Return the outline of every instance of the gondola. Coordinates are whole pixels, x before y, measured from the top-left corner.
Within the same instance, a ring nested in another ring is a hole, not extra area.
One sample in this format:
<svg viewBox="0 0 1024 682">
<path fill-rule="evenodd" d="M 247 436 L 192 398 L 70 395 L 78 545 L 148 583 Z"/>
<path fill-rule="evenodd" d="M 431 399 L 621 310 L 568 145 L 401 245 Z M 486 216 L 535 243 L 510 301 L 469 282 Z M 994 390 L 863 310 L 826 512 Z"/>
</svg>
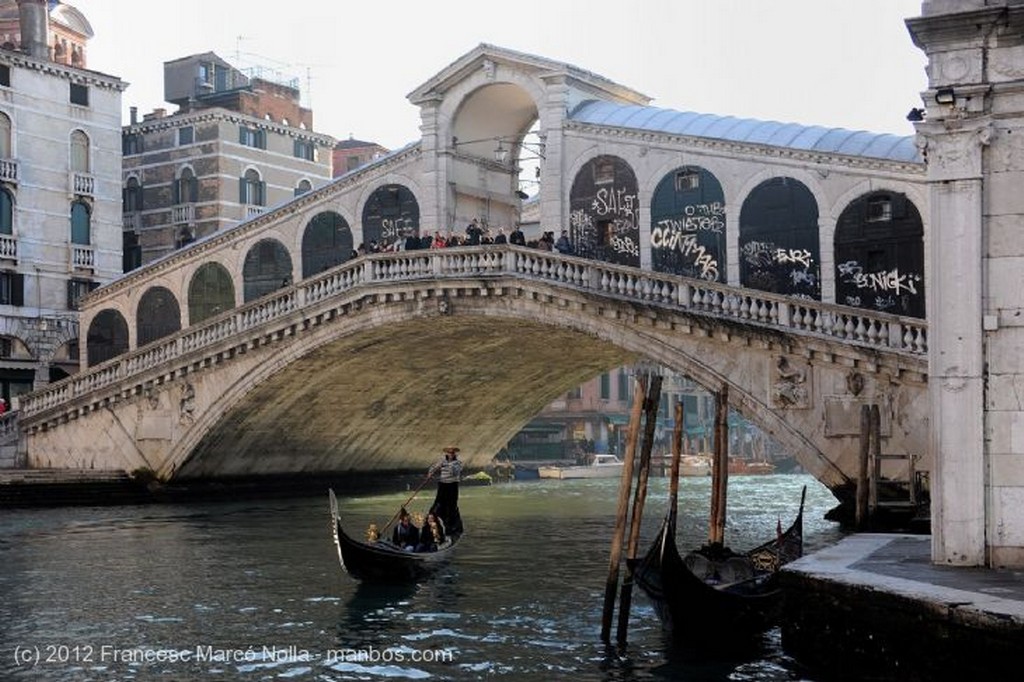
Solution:
<svg viewBox="0 0 1024 682">
<path fill-rule="evenodd" d="M 384 538 L 375 542 L 365 542 L 354 539 L 345 532 L 341 522 L 334 490 L 329 490 L 331 521 L 332 531 L 342 568 L 356 579 L 371 582 L 400 582 L 413 581 L 428 575 L 444 565 L 462 534 L 449 536 L 435 552 L 412 552 L 404 550 Z"/>
<path fill-rule="evenodd" d="M 778 619 L 782 595 L 777 579 L 778 568 L 803 555 L 803 514 L 806 486 L 802 493 L 799 511 L 792 525 L 784 532 L 777 530 L 777 537 L 743 554 L 735 553 L 721 545 L 706 545 L 682 557 L 679 553 L 675 541 L 676 520 L 673 511 L 669 512 L 646 555 L 632 562 L 633 579 L 650 598 L 663 624 L 675 639 L 696 642 L 735 641 L 757 635 L 771 626 Z"/>
</svg>

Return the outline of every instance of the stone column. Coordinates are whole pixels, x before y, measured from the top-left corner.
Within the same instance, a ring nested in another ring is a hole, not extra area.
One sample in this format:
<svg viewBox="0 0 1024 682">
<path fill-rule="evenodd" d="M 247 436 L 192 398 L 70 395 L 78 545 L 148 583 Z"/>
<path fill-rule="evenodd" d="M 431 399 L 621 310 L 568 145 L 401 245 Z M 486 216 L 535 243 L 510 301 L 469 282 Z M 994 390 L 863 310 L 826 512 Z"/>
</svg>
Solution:
<svg viewBox="0 0 1024 682">
<path fill-rule="evenodd" d="M 928 0 L 922 4 L 922 16 L 907 22 L 915 43 L 928 54 L 929 88 L 922 96 L 927 109 L 925 122 L 918 124 L 919 145 L 926 156 L 930 186 L 930 236 L 927 246 L 931 270 L 928 284 L 929 376 L 931 448 L 935 463 L 932 484 L 932 561 L 958 565 L 1024 566 L 1024 405 L 1016 388 L 1024 379 L 1024 321 L 1020 320 L 1021 292 L 1024 288 L 1024 249 L 1021 226 L 1024 206 L 1024 57 L 1020 37 L 1024 28 L 1024 6 L 1014 2 L 995 3 L 990 0 Z"/>
</svg>

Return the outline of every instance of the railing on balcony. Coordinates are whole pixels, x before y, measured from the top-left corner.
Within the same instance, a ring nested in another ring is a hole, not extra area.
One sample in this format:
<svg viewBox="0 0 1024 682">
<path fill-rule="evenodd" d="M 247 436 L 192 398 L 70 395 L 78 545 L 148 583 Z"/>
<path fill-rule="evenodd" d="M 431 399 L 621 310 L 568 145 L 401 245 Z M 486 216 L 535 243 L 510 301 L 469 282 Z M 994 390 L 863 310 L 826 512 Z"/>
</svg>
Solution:
<svg viewBox="0 0 1024 682">
<path fill-rule="evenodd" d="M 124 231 L 138 231 L 141 223 L 141 218 L 139 212 L 131 212 L 129 213 L 124 213 L 122 217 L 122 226 Z"/>
<path fill-rule="evenodd" d="M 80 269 L 94 269 L 95 265 L 95 251 L 93 246 L 87 245 L 71 244 L 71 264 L 73 268 Z"/>
<path fill-rule="evenodd" d="M 190 225 L 194 223 L 195 217 L 195 206 L 192 204 L 185 204 L 172 206 L 172 223 L 176 225 Z"/>
<path fill-rule="evenodd" d="M 254 205 L 246 205 L 246 219 L 249 219 L 258 216 L 262 214 L 266 211 L 266 207 Z"/>
<path fill-rule="evenodd" d="M 3 181 L 15 183 L 18 181 L 18 162 L 11 159 L 0 159 L 0 181 Z"/>
<path fill-rule="evenodd" d="M 17 238 L 12 235 L 0 234 L 0 259 L 16 260 L 18 255 L 17 242 Z"/>
<path fill-rule="evenodd" d="M 73 194 L 80 195 L 86 195 L 91 196 L 94 194 L 95 182 L 95 177 L 88 173 L 73 172 L 71 181 Z"/>
</svg>

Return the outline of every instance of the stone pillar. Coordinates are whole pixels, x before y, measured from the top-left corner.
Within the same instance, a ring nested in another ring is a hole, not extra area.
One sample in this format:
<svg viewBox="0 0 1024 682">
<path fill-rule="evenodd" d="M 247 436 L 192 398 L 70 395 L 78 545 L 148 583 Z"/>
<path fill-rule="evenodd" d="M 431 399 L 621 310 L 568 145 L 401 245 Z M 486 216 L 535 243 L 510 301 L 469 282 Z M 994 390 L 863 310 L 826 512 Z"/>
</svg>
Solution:
<svg viewBox="0 0 1024 682">
<path fill-rule="evenodd" d="M 930 237 L 927 246 L 931 266 L 928 298 L 931 446 L 935 464 L 932 483 L 932 559 L 937 563 L 957 565 L 1024 566 L 1024 405 L 1013 387 L 1024 380 L 1024 324 L 1020 292 L 1024 289 L 1024 199 L 1020 188 L 1024 186 L 1024 53 L 1020 37 L 1024 29 L 1024 6 L 1008 1 L 998 6 L 990 0 L 929 0 L 922 4 L 922 16 L 907 21 L 915 43 L 928 55 L 929 88 L 923 95 L 927 120 L 917 125 L 919 144 L 926 156 L 930 186 Z"/>
</svg>

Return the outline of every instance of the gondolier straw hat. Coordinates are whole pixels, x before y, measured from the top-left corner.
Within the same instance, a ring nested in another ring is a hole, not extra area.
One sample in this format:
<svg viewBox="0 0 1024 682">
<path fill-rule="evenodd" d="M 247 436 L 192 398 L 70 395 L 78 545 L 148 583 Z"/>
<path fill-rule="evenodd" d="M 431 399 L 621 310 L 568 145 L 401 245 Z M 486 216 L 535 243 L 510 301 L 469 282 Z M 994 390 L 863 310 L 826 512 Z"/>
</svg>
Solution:
<svg viewBox="0 0 1024 682">
<path fill-rule="evenodd" d="M 449 446 L 444 448 L 443 447 L 443 452 L 453 454 L 460 452 L 460 448 L 453 446 Z"/>
</svg>

